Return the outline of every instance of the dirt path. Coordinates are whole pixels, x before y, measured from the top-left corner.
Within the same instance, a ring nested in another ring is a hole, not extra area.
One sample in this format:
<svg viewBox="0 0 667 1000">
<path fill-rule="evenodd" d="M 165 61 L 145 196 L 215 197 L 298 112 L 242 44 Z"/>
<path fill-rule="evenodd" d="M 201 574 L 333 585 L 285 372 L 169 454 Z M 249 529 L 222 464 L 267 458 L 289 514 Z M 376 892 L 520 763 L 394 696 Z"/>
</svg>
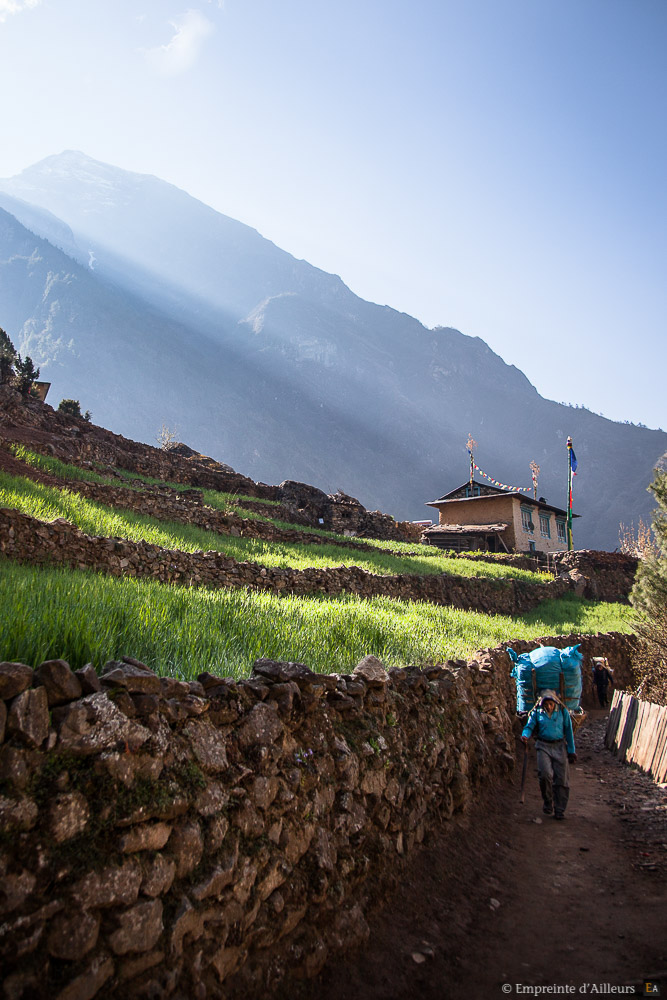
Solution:
<svg viewBox="0 0 667 1000">
<path fill-rule="evenodd" d="M 317 981 L 294 990 L 292 996 L 322 1000 L 455 1000 L 521 995 L 526 985 L 574 985 L 576 994 L 612 993 L 619 992 L 603 986 L 635 985 L 637 995 L 644 995 L 644 979 L 657 979 L 662 996 L 667 996 L 667 794 L 642 773 L 621 764 L 602 745 L 605 719 L 597 712 L 578 736 L 578 760 L 572 769 L 570 802 L 565 823 L 542 815 L 532 747 L 528 773 L 526 803 L 519 805 L 519 773 L 513 784 L 490 796 L 487 802 L 427 846 L 411 864 L 389 906 L 372 919 L 369 948 L 324 971 Z"/>
</svg>

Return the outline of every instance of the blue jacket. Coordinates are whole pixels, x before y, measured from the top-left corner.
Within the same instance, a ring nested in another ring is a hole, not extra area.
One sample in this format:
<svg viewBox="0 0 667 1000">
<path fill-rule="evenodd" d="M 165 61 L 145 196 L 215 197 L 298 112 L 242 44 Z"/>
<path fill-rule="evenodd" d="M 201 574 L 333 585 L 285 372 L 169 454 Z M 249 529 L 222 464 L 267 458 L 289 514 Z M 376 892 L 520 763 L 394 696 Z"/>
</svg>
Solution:
<svg viewBox="0 0 667 1000">
<path fill-rule="evenodd" d="M 536 739 L 555 740 L 565 738 L 568 754 L 575 754 L 575 748 L 574 737 L 571 719 L 568 711 L 557 705 L 551 716 L 541 707 L 537 707 L 532 710 L 521 735 L 529 738 L 534 734 Z"/>
</svg>

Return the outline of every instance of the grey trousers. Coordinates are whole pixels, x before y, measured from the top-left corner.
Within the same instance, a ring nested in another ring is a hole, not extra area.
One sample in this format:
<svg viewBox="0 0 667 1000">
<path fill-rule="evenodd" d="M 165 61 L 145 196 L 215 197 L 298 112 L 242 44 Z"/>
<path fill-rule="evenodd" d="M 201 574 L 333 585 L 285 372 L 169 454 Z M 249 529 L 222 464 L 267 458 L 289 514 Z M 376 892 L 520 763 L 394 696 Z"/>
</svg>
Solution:
<svg viewBox="0 0 667 1000">
<path fill-rule="evenodd" d="M 564 815 L 569 796 L 569 766 L 565 742 L 548 743 L 537 739 L 536 744 L 539 785 L 545 806 L 553 808 L 556 815 Z"/>
</svg>

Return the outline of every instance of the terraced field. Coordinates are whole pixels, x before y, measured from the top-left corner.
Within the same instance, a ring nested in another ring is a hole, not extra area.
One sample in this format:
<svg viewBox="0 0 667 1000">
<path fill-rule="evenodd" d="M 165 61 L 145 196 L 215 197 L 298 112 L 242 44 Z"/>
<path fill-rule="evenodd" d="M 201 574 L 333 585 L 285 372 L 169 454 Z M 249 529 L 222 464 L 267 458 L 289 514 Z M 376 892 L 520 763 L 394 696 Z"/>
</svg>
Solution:
<svg viewBox="0 0 667 1000">
<path fill-rule="evenodd" d="M 248 672 L 255 657 L 302 661 L 317 670 L 349 672 L 363 655 L 374 652 L 388 665 L 434 662 L 467 656 L 476 649 L 507 640 L 578 631 L 632 630 L 624 605 L 590 603 L 572 598 L 546 602 L 528 615 L 514 618 L 385 598 L 366 600 L 350 595 L 297 597 L 239 589 L 211 591 L 95 574 L 90 572 L 25 566 L 0 562 L 0 658 L 35 664 L 50 658 L 64 658 L 77 668 L 91 661 L 98 667 L 111 658 L 129 654 L 143 660 L 159 672 L 190 679 L 203 670 L 240 676 Z M 187 485 L 155 481 L 120 469 L 104 470 L 68 464 L 17 446 L 13 453 L 25 475 L 0 472 L 0 506 L 17 509 L 43 522 L 63 517 L 88 534 L 148 541 L 166 548 L 186 551 L 215 550 L 268 567 L 307 567 L 358 566 L 372 574 L 433 574 L 541 581 L 543 575 L 503 564 L 456 558 L 412 544 L 363 539 L 364 546 L 328 532 L 317 532 L 339 543 L 335 546 L 274 542 L 230 535 L 134 513 L 83 497 L 76 490 L 77 481 L 149 491 L 160 485 L 181 491 L 187 504 Z M 314 529 L 271 518 L 275 503 L 205 489 L 203 502 L 213 509 L 313 533 Z"/>
</svg>

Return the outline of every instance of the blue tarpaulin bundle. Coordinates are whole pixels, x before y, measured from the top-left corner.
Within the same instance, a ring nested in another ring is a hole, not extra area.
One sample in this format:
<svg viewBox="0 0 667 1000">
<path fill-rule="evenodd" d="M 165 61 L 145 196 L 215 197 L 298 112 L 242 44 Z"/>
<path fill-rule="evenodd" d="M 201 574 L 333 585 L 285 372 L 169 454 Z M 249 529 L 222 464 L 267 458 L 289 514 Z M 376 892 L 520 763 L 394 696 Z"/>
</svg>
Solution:
<svg viewBox="0 0 667 1000">
<path fill-rule="evenodd" d="M 508 653 L 514 664 L 511 675 L 516 680 L 517 694 L 517 712 L 527 712 L 532 709 L 541 692 L 547 689 L 551 689 L 559 693 L 561 675 L 564 682 L 564 701 L 569 711 L 579 711 L 582 687 L 581 664 L 584 656 L 579 649 L 579 644 L 561 649 L 554 647 L 539 647 L 531 652 L 518 655 L 509 648 Z M 533 682 L 533 671 L 535 671 L 535 686 Z"/>
</svg>

